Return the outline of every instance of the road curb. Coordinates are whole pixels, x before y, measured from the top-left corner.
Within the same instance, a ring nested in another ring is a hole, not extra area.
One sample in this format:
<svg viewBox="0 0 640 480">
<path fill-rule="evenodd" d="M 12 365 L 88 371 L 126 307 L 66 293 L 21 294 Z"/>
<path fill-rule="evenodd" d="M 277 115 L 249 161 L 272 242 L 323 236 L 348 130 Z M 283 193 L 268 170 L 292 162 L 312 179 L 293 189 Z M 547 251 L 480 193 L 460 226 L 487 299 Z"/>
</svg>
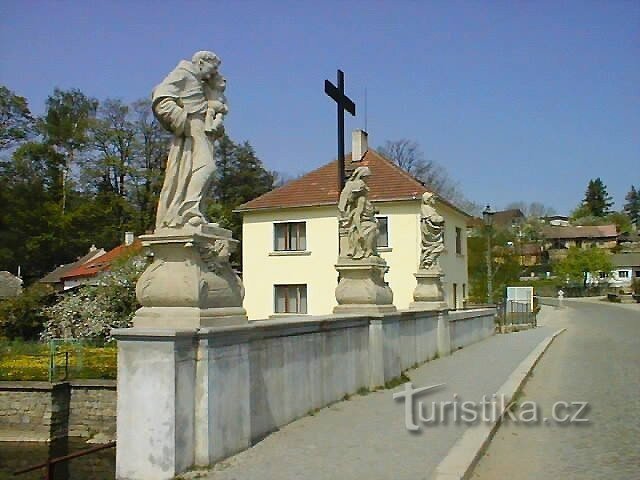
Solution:
<svg viewBox="0 0 640 480">
<path fill-rule="evenodd" d="M 504 417 L 505 410 L 499 404 L 500 411 L 496 412 L 496 421 L 492 423 L 482 423 L 468 428 L 449 451 L 445 457 L 438 465 L 431 476 L 431 480 L 468 480 L 471 475 L 476 464 L 490 443 L 495 433 L 498 429 Z M 567 328 L 562 328 L 546 338 L 522 361 L 496 393 L 496 397 L 505 399 L 504 405 L 508 405 L 513 397 L 520 392 L 528 376 L 544 353 L 558 335 L 564 332 Z"/>
</svg>

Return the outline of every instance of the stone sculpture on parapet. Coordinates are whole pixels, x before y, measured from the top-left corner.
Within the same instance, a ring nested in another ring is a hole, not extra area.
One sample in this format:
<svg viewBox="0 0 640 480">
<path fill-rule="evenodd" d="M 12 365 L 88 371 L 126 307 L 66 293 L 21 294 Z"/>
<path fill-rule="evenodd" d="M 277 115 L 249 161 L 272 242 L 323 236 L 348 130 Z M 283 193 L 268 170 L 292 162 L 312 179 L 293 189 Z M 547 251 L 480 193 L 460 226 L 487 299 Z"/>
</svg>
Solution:
<svg viewBox="0 0 640 480">
<path fill-rule="evenodd" d="M 141 237 L 144 246 L 150 247 L 153 253 L 153 262 L 141 276 L 136 287 L 137 297 L 142 306 L 134 318 L 134 327 L 157 327 L 188 328 L 206 326 L 221 326 L 247 322 L 246 312 L 242 307 L 244 291 L 241 281 L 230 266 L 229 256 L 239 242 L 233 239 L 230 231 L 208 221 L 202 211 L 202 200 L 210 186 L 215 171 L 214 142 L 224 134 L 223 119 L 228 110 L 224 93 L 226 81 L 219 71 L 220 60 L 213 52 L 201 51 L 194 54 L 191 61 L 182 60 L 152 92 L 152 110 L 159 122 L 174 135 L 168 157 L 165 177 L 158 204 L 155 232 Z"/>
<path fill-rule="evenodd" d="M 372 175 L 368 166 L 360 166 L 354 171 L 341 192 L 338 205 L 339 235 L 339 245 L 340 251 L 336 268 L 340 275 L 339 282 L 335 292 L 338 304 L 334 309 L 334 313 L 378 313 L 395 311 L 393 304 L 393 293 L 384 280 L 384 274 L 389 270 L 386 261 L 379 256 L 377 249 L 378 225 L 375 208 L 368 197 L 369 193 L 368 178 Z"/>
<path fill-rule="evenodd" d="M 417 285 L 414 291 L 414 301 L 409 307 L 413 309 L 438 310 L 446 308 L 441 280 L 444 275 L 439 264 L 439 257 L 444 250 L 444 232 L 445 224 L 444 219 L 436 210 L 435 205 L 436 195 L 426 191 L 422 197 L 422 203 L 420 213 L 421 248 L 418 270 L 416 274 Z"/>
</svg>

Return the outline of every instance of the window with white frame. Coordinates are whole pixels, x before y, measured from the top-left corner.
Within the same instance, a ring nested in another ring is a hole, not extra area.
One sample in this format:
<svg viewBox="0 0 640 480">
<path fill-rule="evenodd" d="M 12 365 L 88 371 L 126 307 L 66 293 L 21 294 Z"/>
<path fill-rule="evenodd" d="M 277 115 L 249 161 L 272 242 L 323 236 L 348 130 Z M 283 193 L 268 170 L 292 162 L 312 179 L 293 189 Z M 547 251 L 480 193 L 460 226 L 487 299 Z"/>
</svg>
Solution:
<svg viewBox="0 0 640 480">
<path fill-rule="evenodd" d="M 389 240 L 388 221 L 388 217 L 376 217 L 378 221 L 378 227 L 379 229 L 377 241 L 377 247 L 389 247 Z"/>
<path fill-rule="evenodd" d="M 608 277 L 608 273 L 603 271 L 600 271 L 599 273 L 599 277 L 600 279 L 604 279 Z"/>
<path fill-rule="evenodd" d="M 275 313 L 292 313 L 307 314 L 307 284 L 294 284 L 292 285 L 274 285 L 274 309 Z"/>
<path fill-rule="evenodd" d="M 274 251 L 302 251 L 306 250 L 306 222 L 284 222 L 282 223 L 274 223 Z"/>
<path fill-rule="evenodd" d="M 618 277 L 621 278 L 629 278 L 629 271 L 627 270 L 619 270 L 618 273 Z"/>
</svg>

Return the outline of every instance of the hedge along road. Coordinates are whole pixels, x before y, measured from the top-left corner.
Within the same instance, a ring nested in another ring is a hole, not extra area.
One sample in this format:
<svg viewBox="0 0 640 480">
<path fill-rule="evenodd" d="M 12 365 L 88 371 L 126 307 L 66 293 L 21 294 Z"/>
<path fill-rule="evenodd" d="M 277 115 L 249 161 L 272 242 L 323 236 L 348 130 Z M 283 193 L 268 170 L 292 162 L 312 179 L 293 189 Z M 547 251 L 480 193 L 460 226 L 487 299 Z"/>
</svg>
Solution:
<svg viewBox="0 0 640 480">
<path fill-rule="evenodd" d="M 517 402 L 524 408 L 527 401 L 535 402 L 539 407 L 541 423 L 531 425 L 506 421 L 501 427 L 472 475 L 473 480 L 508 478 L 512 480 L 555 479 L 625 479 L 636 478 L 640 469 L 640 311 L 640 305 L 616 305 L 593 301 L 569 301 L 564 302 L 567 308 L 553 311 L 546 316 L 548 325 L 555 327 L 566 327 L 567 331 L 558 337 L 542 358 L 524 388 L 524 394 Z M 542 417 L 551 417 L 555 402 L 588 402 L 588 406 L 580 416 L 588 418 L 589 422 L 558 424 L 552 421 L 543 422 Z"/>
</svg>

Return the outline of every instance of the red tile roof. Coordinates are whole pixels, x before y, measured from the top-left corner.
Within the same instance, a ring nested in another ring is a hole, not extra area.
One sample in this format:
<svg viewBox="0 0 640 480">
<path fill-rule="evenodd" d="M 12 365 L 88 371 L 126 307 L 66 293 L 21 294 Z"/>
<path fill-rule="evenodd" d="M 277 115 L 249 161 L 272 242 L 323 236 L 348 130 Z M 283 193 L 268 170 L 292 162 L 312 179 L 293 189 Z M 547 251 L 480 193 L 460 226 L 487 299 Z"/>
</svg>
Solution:
<svg viewBox="0 0 640 480">
<path fill-rule="evenodd" d="M 611 225 L 588 226 L 544 226 L 542 229 L 542 235 L 548 239 L 561 239 L 584 238 L 612 238 L 617 237 L 617 228 L 615 224 L 609 224 Z"/>
<path fill-rule="evenodd" d="M 239 206 L 236 210 L 240 212 L 262 209 L 331 205 L 337 204 L 339 196 L 338 187 L 338 170 L 337 159 L 303 176 L 265 194 Z M 345 167 L 348 172 L 359 166 L 368 166 L 371 170 L 372 174 L 368 182 L 370 189 L 369 198 L 373 201 L 385 201 L 417 199 L 428 190 L 423 184 L 389 160 L 374 150 L 369 149 L 360 162 L 351 162 L 351 153 L 345 156 Z M 446 204 L 468 216 L 458 208 L 443 200 Z"/>
<path fill-rule="evenodd" d="M 133 252 L 141 248 L 141 242 L 137 239 L 130 245 L 120 245 L 100 256 L 88 262 L 77 267 L 61 276 L 61 280 L 67 280 L 72 278 L 91 277 L 110 269 L 112 262 L 126 254 Z"/>
</svg>

